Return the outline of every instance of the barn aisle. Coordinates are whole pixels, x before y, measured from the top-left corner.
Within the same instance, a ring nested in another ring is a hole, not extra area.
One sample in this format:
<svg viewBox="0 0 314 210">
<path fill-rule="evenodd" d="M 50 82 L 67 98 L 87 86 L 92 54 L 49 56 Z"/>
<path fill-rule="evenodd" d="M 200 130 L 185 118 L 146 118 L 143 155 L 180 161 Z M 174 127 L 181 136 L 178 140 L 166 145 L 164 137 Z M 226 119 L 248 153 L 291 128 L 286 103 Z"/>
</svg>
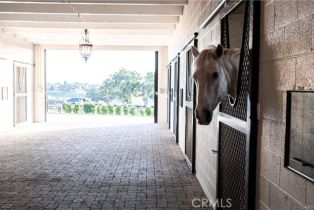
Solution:
<svg viewBox="0 0 314 210">
<path fill-rule="evenodd" d="M 38 124 L 34 127 L 16 129 L 11 131 L 4 132 L 0 137 L 0 209 L 132 209 L 192 209 L 192 201 L 195 197 L 200 199 L 205 197 L 204 193 L 195 176 L 191 175 L 179 146 L 175 144 L 172 135 L 163 125 L 153 124 L 113 126 L 94 126 L 64 129 L 54 129 L 53 125 L 46 124 L 40 130 Z"/>
</svg>

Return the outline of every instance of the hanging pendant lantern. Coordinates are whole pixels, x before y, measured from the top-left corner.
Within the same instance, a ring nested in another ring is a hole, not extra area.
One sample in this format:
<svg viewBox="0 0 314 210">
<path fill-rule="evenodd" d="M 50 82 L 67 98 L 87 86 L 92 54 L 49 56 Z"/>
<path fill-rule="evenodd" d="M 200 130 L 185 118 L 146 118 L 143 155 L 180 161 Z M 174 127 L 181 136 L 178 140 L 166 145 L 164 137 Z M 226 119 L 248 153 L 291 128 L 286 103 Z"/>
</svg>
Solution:
<svg viewBox="0 0 314 210">
<path fill-rule="evenodd" d="M 85 60 L 86 63 L 87 61 L 91 55 L 93 49 L 93 45 L 90 41 L 89 38 L 89 34 L 88 29 L 84 29 L 83 39 L 81 44 L 79 44 L 79 49 L 81 57 Z"/>
</svg>

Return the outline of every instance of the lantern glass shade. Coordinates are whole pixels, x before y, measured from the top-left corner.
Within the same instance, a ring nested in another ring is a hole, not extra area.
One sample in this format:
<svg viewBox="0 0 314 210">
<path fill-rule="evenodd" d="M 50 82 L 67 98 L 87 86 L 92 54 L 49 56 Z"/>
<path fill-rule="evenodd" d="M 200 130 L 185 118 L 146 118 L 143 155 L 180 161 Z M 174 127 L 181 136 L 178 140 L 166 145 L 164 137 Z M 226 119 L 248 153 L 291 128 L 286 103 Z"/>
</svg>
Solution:
<svg viewBox="0 0 314 210">
<path fill-rule="evenodd" d="M 80 45 L 79 43 L 79 49 L 81 57 L 83 58 L 86 63 L 87 61 L 91 55 L 93 48 L 93 46 L 90 41 L 89 38 L 88 30 L 86 28 L 84 31 L 83 41 Z"/>
</svg>

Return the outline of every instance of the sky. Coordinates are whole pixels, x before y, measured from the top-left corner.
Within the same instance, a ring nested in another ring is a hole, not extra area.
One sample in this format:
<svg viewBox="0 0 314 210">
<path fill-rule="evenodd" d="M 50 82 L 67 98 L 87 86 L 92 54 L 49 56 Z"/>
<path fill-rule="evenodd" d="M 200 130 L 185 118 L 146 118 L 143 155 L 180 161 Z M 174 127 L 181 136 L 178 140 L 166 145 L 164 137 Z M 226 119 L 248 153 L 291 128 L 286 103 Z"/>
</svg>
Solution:
<svg viewBox="0 0 314 210">
<path fill-rule="evenodd" d="M 47 50 L 47 82 L 50 83 L 59 82 L 63 83 L 64 81 L 71 82 L 85 82 L 93 84 L 100 84 L 113 73 L 123 67 L 129 70 L 136 71 L 143 75 L 147 72 L 152 71 L 153 73 L 155 66 L 155 51 L 93 51 L 92 54 L 87 63 L 81 57 L 78 50 Z"/>
</svg>

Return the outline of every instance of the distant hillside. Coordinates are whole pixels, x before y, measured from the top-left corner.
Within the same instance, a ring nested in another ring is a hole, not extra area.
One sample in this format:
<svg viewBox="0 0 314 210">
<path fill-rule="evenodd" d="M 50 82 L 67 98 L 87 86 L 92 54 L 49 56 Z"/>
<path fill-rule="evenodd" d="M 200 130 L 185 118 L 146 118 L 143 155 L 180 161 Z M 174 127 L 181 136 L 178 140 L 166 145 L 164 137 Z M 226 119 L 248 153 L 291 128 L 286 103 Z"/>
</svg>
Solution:
<svg viewBox="0 0 314 210">
<path fill-rule="evenodd" d="M 80 94 L 72 92 L 66 91 L 62 91 L 56 90 L 58 91 L 48 91 L 48 96 L 50 96 L 58 98 L 67 98 L 82 97 L 86 97 L 86 96 L 85 92 L 84 94 Z"/>
</svg>

